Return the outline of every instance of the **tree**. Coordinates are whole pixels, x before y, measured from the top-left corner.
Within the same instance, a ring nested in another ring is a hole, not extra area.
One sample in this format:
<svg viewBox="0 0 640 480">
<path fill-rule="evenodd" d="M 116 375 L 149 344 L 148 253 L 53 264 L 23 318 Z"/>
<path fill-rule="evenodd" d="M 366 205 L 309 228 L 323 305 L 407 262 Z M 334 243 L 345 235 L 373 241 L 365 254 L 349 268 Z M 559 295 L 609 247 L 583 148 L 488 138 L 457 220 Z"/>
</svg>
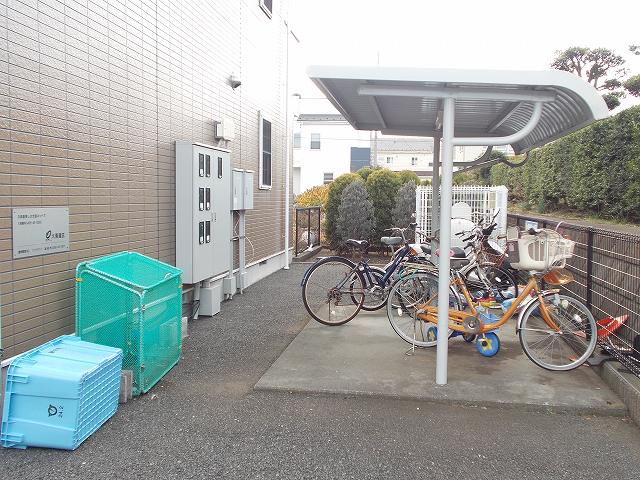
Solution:
<svg viewBox="0 0 640 480">
<path fill-rule="evenodd" d="M 374 167 L 369 166 L 365 166 L 358 170 L 356 173 L 362 177 L 363 181 L 367 182 L 366 181 L 368 177 L 372 172 L 381 168 L 383 168 L 378 166 Z"/>
<path fill-rule="evenodd" d="M 395 203 L 395 198 L 400 185 L 400 180 L 398 175 L 391 171 L 386 169 L 380 169 L 374 171 L 369 175 L 365 184 L 368 194 L 374 205 L 375 223 L 374 238 L 379 238 L 385 234 L 384 230 L 391 227 L 391 213 Z"/>
<path fill-rule="evenodd" d="M 338 210 L 337 229 L 338 238 L 343 242 L 350 238 L 359 239 L 370 239 L 374 226 L 374 208 L 362 181 L 354 181 L 345 187 L 341 196 L 341 202 Z"/>
<path fill-rule="evenodd" d="M 588 82 L 601 92 L 604 100 L 610 110 L 620 105 L 620 98 L 624 97 L 626 86 L 622 79 L 629 73 L 624 67 L 625 59 L 621 56 L 608 49 L 603 48 L 571 47 L 564 50 L 556 51 L 551 67 L 576 74 Z M 628 49 L 636 55 L 637 46 L 632 46 Z"/>
<path fill-rule="evenodd" d="M 632 96 L 640 97 L 640 74 L 629 77 L 624 83 L 624 87 Z"/>
<path fill-rule="evenodd" d="M 295 197 L 295 205 L 302 207 L 321 206 L 323 210 L 325 209 L 330 185 L 326 184 L 312 187 Z"/>
<path fill-rule="evenodd" d="M 325 230 L 325 234 L 330 246 L 335 247 L 339 242 L 339 238 L 336 231 L 339 207 L 343 190 L 351 183 L 355 181 L 362 181 L 360 176 L 354 173 L 346 173 L 333 180 L 330 185 L 325 209 L 326 211 Z"/>
<path fill-rule="evenodd" d="M 395 200 L 395 204 L 392 211 L 392 221 L 393 225 L 402 228 L 406 227 L 413 221 L 413 215 L 416 211 L 416 184 L 411 181 L 402 185 L 398 191 Z"/>
<path fill-rule="evenodd" d="M 403 185 L 409 182 L 413 182 L 415 186 L 416 185 L 420 183 L 420 179 L 416 173 L 410 170 L 402 170 L 397 173 L 400 179 L 401 183 L 401 185 Z"/>
</svg>

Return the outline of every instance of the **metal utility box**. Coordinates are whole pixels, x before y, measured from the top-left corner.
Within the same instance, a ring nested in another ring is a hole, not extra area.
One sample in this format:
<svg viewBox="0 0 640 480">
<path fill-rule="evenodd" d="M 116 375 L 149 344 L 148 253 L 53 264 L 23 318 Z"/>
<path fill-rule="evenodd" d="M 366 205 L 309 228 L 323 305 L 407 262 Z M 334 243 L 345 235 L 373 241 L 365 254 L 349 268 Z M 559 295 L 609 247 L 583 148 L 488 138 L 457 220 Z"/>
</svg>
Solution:
<svg viewBox="0 0 640 480">
<path fill-rule="evenodd" d="M 209 145 L 181 141 L 176 141 L 176 266 L 183 271 L 183 282 L 189 284 L 196 283 L 227 271 L 230 253 L 231 225 L 230 203 L 231 187 L 230 151 Z"/>
<path fill-rule="evenodd" d="M 253 209 L 253 171 L 238 169 L 233 169 L 231 208 L 235 211 L 248 210 Z"/>
</svg>

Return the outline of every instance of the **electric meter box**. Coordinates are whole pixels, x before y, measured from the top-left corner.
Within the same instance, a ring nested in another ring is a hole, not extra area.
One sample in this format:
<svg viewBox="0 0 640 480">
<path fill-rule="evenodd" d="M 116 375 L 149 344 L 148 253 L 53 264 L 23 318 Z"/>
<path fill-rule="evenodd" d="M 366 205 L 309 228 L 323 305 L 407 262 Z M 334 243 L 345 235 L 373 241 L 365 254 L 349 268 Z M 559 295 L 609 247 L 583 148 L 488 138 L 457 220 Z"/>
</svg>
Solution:
<svg viewBox="0 0 640 480">
<path fill-rule="evenodd" d="M 253 209 L 253 176 L 254 172 L 249 170 L 233 169 L 232 174 L 232 188 L 231 209 L 235 211 L 242 210 L 248 210 Z"/>
<path fill-rule="evenodd" d="M 231 184 L 230 151 L 209 145 L 176 140 L 176 266 L 183 271 L 183 284 L 193 284 L 228 271 L 231 243 L 231 217 L 230 210 Z"/>
</svg>

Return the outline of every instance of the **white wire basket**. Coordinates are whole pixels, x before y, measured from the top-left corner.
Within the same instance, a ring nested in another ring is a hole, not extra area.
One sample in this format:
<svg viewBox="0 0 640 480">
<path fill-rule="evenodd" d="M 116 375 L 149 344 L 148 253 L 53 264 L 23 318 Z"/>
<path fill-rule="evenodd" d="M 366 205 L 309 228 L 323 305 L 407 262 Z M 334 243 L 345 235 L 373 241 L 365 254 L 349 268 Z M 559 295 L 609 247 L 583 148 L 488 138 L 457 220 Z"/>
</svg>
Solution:
<svg viewBox="0 0 640 480">
<path fill-rule="evenodd" d="M 543 229 L 533 234 L 518 232 L 516 239 L 513 232 L 508 232 L 508 243 L 507 248 L 510 262 L 512 267 L 519 270 L 536 271 L 546 271 L 565 267 L 566 260 L 572 256 L 575 248 L 575 242 L 563 236 L 554 230 L 548 229 Z"/>
</svg>

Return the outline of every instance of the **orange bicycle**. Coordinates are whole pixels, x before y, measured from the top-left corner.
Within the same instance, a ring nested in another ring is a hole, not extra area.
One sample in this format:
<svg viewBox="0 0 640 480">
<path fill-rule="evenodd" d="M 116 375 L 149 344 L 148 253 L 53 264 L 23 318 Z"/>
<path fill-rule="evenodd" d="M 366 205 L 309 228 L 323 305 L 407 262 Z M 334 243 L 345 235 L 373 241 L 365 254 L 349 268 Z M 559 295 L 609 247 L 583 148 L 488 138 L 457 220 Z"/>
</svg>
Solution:
<svg viewBox="0 0 640 480">
<path fill-rule="evenodd" d="M 512 266 L 517 269 L 530 271 L 531 275 L 528 283 L 500 317 L 479 310 L 470 295 L 464 278 L 456 272 L 452 273 L 449 304 L 449 335 L 452 331 L 466 336 L 476 335 L 476 349 L 485 356 L 493 356 L 499 351 L 500 341 L 495 331 L 507 322 L 521 306 L 516 328 L 523 351 L 535 364 L 548 370 L 561 371 L 571 370 L 583 364 L 592 354 L 595 349 L 597 340 L 597 325 L 592 315 L 585 305 L 573 297 L 561 294 L 559 288 L 542 290 L 541 281 L 553 286 L 565 285 L 573 281 L 573 275 L 563 268 L 566 260 L 572 255 L 575 244 L 552 230 L 543 230 L 533 233 L 521 234 L 510 229 L 507 245 Z M 428 346 L 435 344 L 437 333 L 437 299 L 438 283 L 437 272 L 422 270 L 399 280 L 393 286 L 388 296 L 387 313 L 392 326 L 403 328 L 404 337 L 410 344 L 411 329 L 414 337 L 421 336 L 430 340 Z M 466 301 L 467 309 L 461 309 L 462 299 Z"/>
</svg>

